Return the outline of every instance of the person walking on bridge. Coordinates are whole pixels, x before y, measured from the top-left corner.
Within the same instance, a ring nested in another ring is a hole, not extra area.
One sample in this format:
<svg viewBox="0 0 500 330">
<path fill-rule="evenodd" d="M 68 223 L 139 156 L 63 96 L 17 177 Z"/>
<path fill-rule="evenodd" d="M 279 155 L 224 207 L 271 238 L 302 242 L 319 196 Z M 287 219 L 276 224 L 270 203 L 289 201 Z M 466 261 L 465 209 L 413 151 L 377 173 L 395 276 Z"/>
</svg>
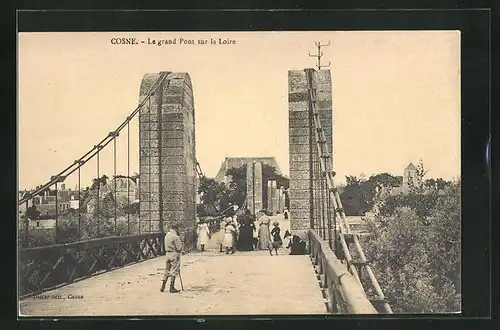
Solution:
<svg viewBox="0 0 500 330">
<path fill-rule="evenodd" d="M 166 260 L 164 275 L 160 291 L 163 292 L 165 289 L 166 283 L 169 277 L 171 278 L 169 293 L 176 293 L 181 292 L 175 288 L 175 281 L 176 277 L 180 274 L 180 260 L 182 249 L 182 245 L 181 240 L 179 236 L 179 228 L 177 224 L 173 224 L 170 229 L 165 238 Z"/>
<path fill-rule="evenodd" d="M 267 215 L 265 210 L 261 210 L 259 213 L 259 228 L 258 232 L 259 244 L 259 249 L 262 250 L 268 250 L 271 244 L 271 236 L 269 226 L 270 228 L 270 219 Z"/>
<path fill-rule="evenodd" d="M 200 246 L 200 251 L 205 251 L 205 246 L 207 243 L 210 237 L 210 231 L 208 226 L 205 220 L 201 218 L 198 222 L 197 231 L 198 239 L 198 243 Z"/>
<path fill-rule="evenodd" d="M 234 239 L 236 231 L 236 229 L 232 221 L 228 220 L 226 223 L 225 228 L 225 232 L 223 240 L 223 246 L 224 244 L 226 254 L 228 254 L 231 252 L 232 255 L 235 251 L 234 250 Z"/>
</svg>

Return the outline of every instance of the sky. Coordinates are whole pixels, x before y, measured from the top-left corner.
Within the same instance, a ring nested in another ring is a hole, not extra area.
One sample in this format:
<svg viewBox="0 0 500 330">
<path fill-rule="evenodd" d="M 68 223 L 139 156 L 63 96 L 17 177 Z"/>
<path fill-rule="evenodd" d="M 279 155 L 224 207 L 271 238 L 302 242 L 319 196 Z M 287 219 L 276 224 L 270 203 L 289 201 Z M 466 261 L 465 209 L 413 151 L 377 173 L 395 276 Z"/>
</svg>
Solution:
<svg viewBox="0 0 500 330">
<path fill-rule="evenodd" d="M 322 63 L 331 62 L 333 113 L 333 162 L 339 181 L 343 181 L 346 175 L 370 175 L 385 172 L 400 176 L 409 162 L 417 163 L 421 159 L 428 171 L 427 177 L 450 179 L 460 176 L 460 31 L 315 31 L 311 32 L 173 32 L 19 33 L 18 39 L 18 176 L 20 189 L 29 189 L 45 182 L 88 151 L 126 118 L 138 106 L 140 82 L 144 74 L 165 71 L 189 73 L 193 85 L 196 120 L 196 155 L 206 176 L 215 176 L 225 157 L 275 156 L 283 174 L 289 174 L 288 135 L 288 71 L 314 67 L 316 60 L 307 53 L 316 54 L 315 41 L 331 44 L 323 49 Z M 133 119 L 130 130 L 131 173 L 138 172 L 138 119 Z M 127 174 L 126 150 L 128 141 L 123 133 L 117 142 L 117 174 Z M 100 174 L 113 175 L 113 149 L 109 147 L 100 155 Z M 83 167 L 81 173 L 82 187 L 87 186 L 96 174 L 96 165 L 94 160 Z M 209 39 L 231 39 L 235 44 L 179 44 L 180 38 L 187 40 Z M 111 38 L 133 37 L 146 42 L 136 45 L 111 45 Z M 173 39 L 178 43 L 160 46 L 148 44 L 148 40 Z M 69 188 L 76 187 L 76 174 L 65 182 Z"/>
</svg>

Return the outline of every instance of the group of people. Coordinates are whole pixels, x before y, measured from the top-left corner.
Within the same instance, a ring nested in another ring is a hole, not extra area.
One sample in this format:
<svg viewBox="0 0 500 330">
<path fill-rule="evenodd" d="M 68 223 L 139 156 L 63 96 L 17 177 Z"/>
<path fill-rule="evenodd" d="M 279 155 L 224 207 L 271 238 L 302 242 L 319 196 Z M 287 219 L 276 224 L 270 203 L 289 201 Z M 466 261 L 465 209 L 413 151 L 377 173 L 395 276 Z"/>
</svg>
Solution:
<svg viewBox="0 0 500 330">
<path fill-rule="evenodd" d="M 270 219 L 266 211 L 262 210 L 258 212 L 256 221 L 255 222 L 247 209 L 245 213 L 238 216 L 221 218 L 219 225 L 219 231 L 214 238 L 213 242 L 219 246 L 220 252 L 224 252 L 227 254 L 233 254 L 237 249 L 241 251 L 264 250 L 268 250 L 271 255 L 278 254 L 278 249 L 283 246 L 283 241 L 281 237 L 281 230 L 278 222 L 273 222 L 271 227 Z M 205 251 L 205 246 L 211 238 L 212 233 L 208 224 L 208 220 L 200 219 L 197 226 L 198 244 L 200 251 Z M 298 237 L 294 239 L 290 239 L 290 243 L 286 248 L 291 248 L 291 244 L 298 243 Z M 287 231 L 288 235 L 292 235 Z M 289 236 L 284 236 L 285 239 Z"/>
<path fill-rule="evenodd" d="M 276 255 L 278 255 L 278 250 L 283 244 L 281 237 L 281 230 L 278 222 L 273 222 L 273 227 L 270 231 L 270 219 L 264 209 L 258 213 L 258 222 L 259 226 L 257 230 L 253 221 L 247 220 L 251 217 L 244 217 L 245 221 L 238 222 L 235 217 L 227 217 L 222 219 L 220 223 L 220 231 L 222 235 L 222 239 L 219 243 L 221 252 L 225 249 L 226 254 L 234 254 L 237 241 L 239 244 L 239 248 L 243 250 L 251 250 L 255 249 L 266 250 L 273 256 L 273 249 Z M 168 279 L 171 278 L 169 292 L 174 293 L 181 292 L 175 286 L 176 277 L 180 275 L 180 259 L 182 252 L 182 243 L 179 234 L 179 225 L 173 224 L 165 237 L 166 265 L 160 291 L 164 292 Z M 290 248 L 290 254 L 306 254 L 306 244 L 304 240 L 286 230 L 284 239 L 290 238 L 290 242 L 286 248 Z M 211 237 L 211 231 L 207 221 L 199 219 L 197 228 L 198 242 L 201 251 L 205 251 L 205 246 Z"/>
</svg>

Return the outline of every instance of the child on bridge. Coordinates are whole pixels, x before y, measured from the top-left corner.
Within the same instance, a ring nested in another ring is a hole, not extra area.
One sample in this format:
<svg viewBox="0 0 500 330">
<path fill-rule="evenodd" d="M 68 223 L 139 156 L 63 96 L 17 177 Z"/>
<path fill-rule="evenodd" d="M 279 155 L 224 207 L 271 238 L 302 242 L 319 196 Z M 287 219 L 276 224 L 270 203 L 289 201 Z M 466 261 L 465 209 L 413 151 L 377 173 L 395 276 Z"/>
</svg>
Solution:
<svg viewBox="0 0 500 330">
<path fill-rule="evenodd" d="M 269 251 L 270 255 L 274 255 L 272 253 L 273 248 L 275 251 L 276 255 L 278 255 L 278 249 L 282 244 L 282 240 L 280 234 L 280 230 L 279 223 L 277 222 L 273 222 L 273 224 L 274 228 L 271 231 L 272 240 L 273 240 L 269 247 Z"/>
</svg>

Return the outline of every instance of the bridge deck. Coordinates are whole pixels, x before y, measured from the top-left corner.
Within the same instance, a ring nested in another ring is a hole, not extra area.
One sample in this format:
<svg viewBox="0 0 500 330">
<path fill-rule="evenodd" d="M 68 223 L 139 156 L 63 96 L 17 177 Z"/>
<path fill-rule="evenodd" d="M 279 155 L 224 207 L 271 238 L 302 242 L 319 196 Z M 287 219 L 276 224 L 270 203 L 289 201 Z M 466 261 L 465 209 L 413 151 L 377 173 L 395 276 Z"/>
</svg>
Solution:
<svg viewBox="0 0 500 330">
<path fill-rule="evenodd" d="M 181 272 L 185 291 L 175 294 L 159 292 L 165 259 L 161 257 L 146 261 L 109 272 L 44 293 L 47 299 L 28 298 L 20 302 L 20 315 L 33 316 L 98 316 L 139 315 L 214 315 L 227 314 L 232 315 L 265 314 L 326 314 L 326 308 L 308 255 L 290 256 L 287 250 L 281 249 L 280 255 L 270 257 L 267 251 L 237 252 L 231 256 L 210 251 L 183 256 Z M 79 299 L 70 299 L 70 295 L 82 297 Z M 177 280 L 176 287 L 180 289 L 180 281 Z"/>
</svg>

